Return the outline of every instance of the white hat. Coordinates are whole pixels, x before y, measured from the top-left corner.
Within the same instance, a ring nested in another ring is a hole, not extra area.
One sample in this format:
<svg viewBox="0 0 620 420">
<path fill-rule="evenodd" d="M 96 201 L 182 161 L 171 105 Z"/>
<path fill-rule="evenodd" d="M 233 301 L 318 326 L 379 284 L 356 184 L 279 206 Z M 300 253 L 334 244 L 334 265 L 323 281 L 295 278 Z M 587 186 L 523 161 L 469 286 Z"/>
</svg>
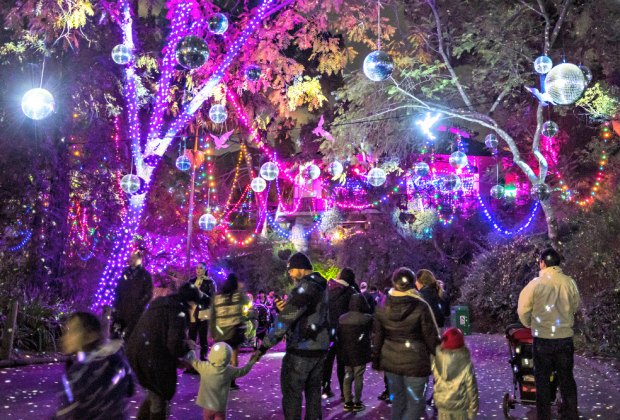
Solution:
<svg viewBox="0 0 620 420">
<path fill-rule="evenodd" d="M 363 293 L 364 292 L 367 290 L 368 286 L 366 282 L 362 282 L 360 285 L 360 289 Z"/>
</svg>

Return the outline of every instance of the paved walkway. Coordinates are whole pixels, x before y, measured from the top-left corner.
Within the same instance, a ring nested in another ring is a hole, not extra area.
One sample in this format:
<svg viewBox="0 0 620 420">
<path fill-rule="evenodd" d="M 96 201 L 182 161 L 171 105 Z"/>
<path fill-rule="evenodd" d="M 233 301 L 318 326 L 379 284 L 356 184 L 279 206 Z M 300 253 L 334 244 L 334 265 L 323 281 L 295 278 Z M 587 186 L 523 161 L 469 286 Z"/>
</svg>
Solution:
<svg viewBox="0 0 620 420">
<path fill-rule="evenodd" d="M 57 402 L 57 393 L 60 388 L 59 379 L 64 367 L 58 363 L 0 370 L 0 419 L 47 419 L 54 413 Z M 280 364 L 283 355 L 281 347 L 267 354 L 249 375 L 238 380 L 241 390 L 231 392 L 228 419 L 281 419 L 279 378 Z M 480 390 L 481 409 L 478 419 L 502 418 L 502 396 L 512 388 L 512 378 L 509 365 L 505 340 L 499 335 L 475 335 L 467 338 L 468 345 L 472 351 Z M 582 418 L 611 420 L 620 419 L 620 372 L 595 360 L 577 357 L 575 371 L 579 392 L 579 402 Z M 324 402 L 324 418 L 329 419 L 389 419 L 390 407 L 376 398 L 383 388 L 382 376 L 368 368 L 363 398 L 368 410 L 358 414 L 344 413 L 338 397 Z M 182 420 L 202 419 L 200 409 L 193 403 L 200 379 L 190 375 L 179 375 L 179 386 L 172 404 L 172 418 Z M 535 419 L 534 410 L 530 407 L 519 406 L 510 413 L 517 419 Z M 140 392 L 130 400 L 134 417 L 143 394 Z M 242 363 L 248 359 L 249 354 L 244 354 L 241 358 Z M 428 418 L 433 418 L 429 409 Z"/>
</svg>

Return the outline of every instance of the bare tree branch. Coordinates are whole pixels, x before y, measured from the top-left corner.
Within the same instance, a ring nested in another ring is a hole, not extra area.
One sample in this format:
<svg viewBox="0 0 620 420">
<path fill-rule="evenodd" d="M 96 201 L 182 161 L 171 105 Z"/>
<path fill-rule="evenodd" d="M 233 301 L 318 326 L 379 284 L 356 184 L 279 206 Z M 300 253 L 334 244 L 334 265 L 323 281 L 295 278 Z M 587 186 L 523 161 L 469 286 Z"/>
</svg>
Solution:
<svg viewBox="0 0 620 420">
<path fill-rule="evenodd" d="M 559 17 L 554 28 L 549 43 L 550 41 L 549 47 L 552 47 L 556 40 L 559 34 L 560 30 L 562 26 L 571 4 L 573 0 L 565 0 L 562 6 Z"/>
<path fill-rule="evenodd" d="M 496 109 L 504 98 L 511 90 L 512 89 L 510 85 L 508 85 L 498 96 L 492 105 L 488 112 L 490 116 Z"/>
</svg>

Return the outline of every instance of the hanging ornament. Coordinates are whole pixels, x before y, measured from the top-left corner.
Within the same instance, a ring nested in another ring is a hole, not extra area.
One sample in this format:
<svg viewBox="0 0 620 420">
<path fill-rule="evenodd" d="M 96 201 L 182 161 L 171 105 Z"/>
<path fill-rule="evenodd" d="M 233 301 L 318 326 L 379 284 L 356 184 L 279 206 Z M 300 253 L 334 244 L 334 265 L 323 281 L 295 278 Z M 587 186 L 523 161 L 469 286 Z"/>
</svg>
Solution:
<svg viewBox="0 0 620 420">
<path fill-rule="evenodd" d="M 539 201 L 543 201 L 548 200 L 551 194 L 551 190 L 549 186 L 547 184 L 543 183 L 537 183 L 539 184 L 534 184 L 531 189 L 531 196 L 535 199 Z"/>
<path fill-rule="evenodd" d="M 40 120 L 49 116 L 55 109 L 55 102 L 51 93 L 43 88 L 35 88 L 26 92 L 22 99 L 21 104 L 22 110 L 27 117 L 34 120 Z"/>
<path fill-rule="evenodd" d="M 176 166 L 179 170 L 184 171 L 185 171 L 189 170 L 191 166 L 191 162 L 190 158 L 186 155 L 180 155 L 176 160 Z"/>
<path fill-rule="evenodd" d="M 264 191 L 265 190 L 267 185 L 265 180 L 260 177 L 256 177 L 258 178 L 254 178 L 251 182 L 251 189 L 255 192 L 259 193 Z"/>
<path fill-rule="evenodd" d="M 277 165 L 273 162 L 266 162 L 261 166 L 260 171 L 260 176 L 267 181 L 272 181 L 278 177 L 279 173 L 279 169 Z"/>
<path fill-rule="evenodd" d="M 210 17 L 208 23 L 208 27 L 209 31 L 217 35 L 220 35 L 226 32 L 229 26 L 228 18 L 224 14 L 220 13 L 217 13 Z"/>
<path fill-rule="evenodd" d="M 148 189 L 148 185 L 144 179 L 140 177 L 138 177 L 139 181 L 140 184 L 138 190 L 133 194 L 137 195 L 141 195 L 146 193 Z"/>
<path fill-rule="evenodd" d="M 367 176 L 367 180 L 372 186 L 377 187 L 378 187 L 382 185 L 386 182 L 386 174 L 384 170 L 380 168 L 373 168 L 368 172 Z"/>
<path fill-rule="evenodd" d="M 160 159 L 158 155 L 150 154 L 152 155 L 145 156 L 143 160 L 146 165 L 150 167 L 156 167 L 159 160 Z"/>
<path fill-rule="evenodd" d="M 394 65 L 391 57 L 383 51 L 374 51 L 365 58 L 363 65 L 364 74 L 372 81 L 382 81 L 388 79 L 392 73 Z"/>
<path fill-rule="evenodd" d="M 132 174 L 128 174 L 123 176 L 120 182 L 121 189 L 128 194 L 135 194 L 139 190 L 141 185 L 139 176 Z"/>
<path fill-rule="evenodd" d="M 113 61 L 117 64 L 121 65 L 125 65 L 130 62 L 132 57 L 132 53 L 130 48 L 123 44 L 117 44 L 112 50 L 111 54 Z"/>
<path fill-rule="evenodd" d="M 549 120 L 543 123 L 541 132 L 543 136 L 547 137 L 548 138 L 552 138 L 556 136 L 558 134 L 559 130 L 559 126 L 554 122 Z"/>
<path fill-rule="evenodd" d="M 542 74 L 547 74 L 553 67 L 552 59 L 546 55 L 542 55 L 537 58 L 534 62 L 534 68 L 537 73 Z"/>
<path fill-rule="evenodd" d="M 420 176 L 421 177 L 417 177 L 414 181 L 414 185 L 419 189 L 424 190 L 429 188 L 432 187 L 432 180 L 428 178 Z"/>
<path fill-rule="evenodd" d="M 423 177 L 427 176 L 430 172 L 430 166 L 425 162 L 419 162 L 414 165 L 414 172 L 417 176 L 422 177 Z"/>
<path fill-rule="evenodd" d="M 176 45 L 176 57 L 179 64 L 186 69 L 195 69 L 200 67 L 205 64 L 209 57 L 209 50 L 207 45 L 204 40 L 196 36 L 190 35 L 185 37 Z"/>
<path fill-rule="evenodd" d="M 562 105 L 568 105 L 573 103 L 580 98 L 586 86 L 586 79 L 581 69 L 576 65 L 569 63 L 561 63 L 550 70 L 545 79 L 545 91 L 551 98 L 555 104 Z"/>
<path fill-rule="evenodd" d="M 497 184 L 492 187 L 490 191 L 490 195 L 494 198 L 500 200 L 498 199 L 503 199 L 505 195 L 505 189 L 503 185 Z"/>
<path fill-rule="evenodd" d="M 200 217 L 198 222 L 199 224 L 200 229 L 204 230 L 205 231 L 210 231 L 214 229 L 217 223 L 217 221 L 215 217 L 210 213 L 205 213 Z"/>
<path fill-rule="evenodd" d="M 593 77 L 592 74 L 591 70 L 586 66 L 580 65 L 579 67 L 581 70 L 583 74 L 587 85 L 591 83 Z"/>
<path fill-rule="evenodd" d="M 338 161 L 333 161 L 328 167 L 328 173 L 334 177 L 338 177 L 342 174 L 344 169 L 342 164 Z"/>
<path fill-rule="evenodd" d="M 227 113 L 226 108 L 224 105 L 220 104 L 214 104 L 216 105 L 212 105 L 209 111 L 209 117 L 214 123 L 219 124 L 223 123 L 227 118 Z"/>
<path fill-rule="evenodd" d="M 255 82 L 259 80 L 261 76 L 262 72 L 262 70 L 260 66 L 253 64 L 251 64 L 245 67 L 244 74 L 246 79 L 252 82 Z"/>
<path fill-rule="evenodd" d="M 313 164 L 311 164 L 305 169 L 304 173 L 304 177 L 307 179 L 311 180 L 315 180 L 319 178 L 320 176 L 320 169 L 317 165 Z"/>
<path fill-rule="evenodd" d="M 496 135 L 493 133 L 489 133 L 485 138 L 485 146 L 489 149 L 493 149 L 491 150 L 497 149 L 498 143 L 498 139 Z"/>
<path fill-rule="evenodd" d="M 461 169 L 467 166 L 468 164 L 468 158 L 466 154 L 460 151 L 455 151 L 450 155 L 449 159 L 449 163 L 453 168 L 457 169 Z"/>
<path fill-rule="evenodd" d="M 438 180 L 438 186 L 440 190 L 445 191 L 454 191 L 459 190 L 462 184 L 461 179 L 457 174 L 447 174 L 447 175 Z"/>
</svg>

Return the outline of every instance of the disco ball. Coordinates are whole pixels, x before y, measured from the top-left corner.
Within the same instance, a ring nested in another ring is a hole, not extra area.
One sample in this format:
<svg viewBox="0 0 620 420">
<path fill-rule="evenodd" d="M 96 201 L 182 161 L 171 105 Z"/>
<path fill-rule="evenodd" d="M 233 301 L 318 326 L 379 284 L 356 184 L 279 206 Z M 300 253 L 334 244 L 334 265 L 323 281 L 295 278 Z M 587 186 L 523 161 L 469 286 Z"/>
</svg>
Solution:
<svg viewBox="0 0 620 420">
<path fill-rule="evenodd" d="M 265 190 L 267 185 L 265 180 L 260 177 L 256 177 L 258 178 L 254 178 L 251 182 L 251 189 L 255 192 L 259 193 L 264 191 Z"/>
<path fill-rule="evenodd" d="M 320 169 L 317 165 L 313 164 L 310 164 L 305 170 L 304 175 L 306 179 L 315 180 L 319 178 L 320 176 Z"/>
<path fill-rule="evenodd" d="M 419 162 L 414 165 L 414 172 L 417 176 L 422 177 L 427 176 L 430 172 L 430 166 L 425 162 Z"/>
<path fill-rule="evenodd" d="M 460 177 L 456 174 L 448 174 L 440 179 L 438 183 L 439 189 L 443 191 L 455 191 L 461 188 L 462 183 Z"/>
<path fill-rule="evenodd" d="M 209 57 L 209 50 L 207 45 L 204 40 L 196 36 L 189 35 L 184 37 L 176 46 L 176 57 L 179 64 L 186 69 L 195 69 L 200 67 L 205 64 Z"/>
<path fill-rule="evenodd" d="M 147 194 L 146 193 L 148 189 L 148 186 L 146 182 L 143 178 L 139 177 L 138 177 L 140 185 L 138 189 L 134 194 L 137 195 Z"/>
<path fill-rule="evenodd" d="M 539 201 L 543 201 L 548 200 L 551 194 L 551 190 L 549 186 L 547 184 L 543 183 L 539 183 L 534 185 L 533 185 L 531 189 L 531 196 L 535 199 Z"/>
<path fill-rule="evenodd" d="M 505 190 L 504 186 L 497 184 L 492 187 L 490 191 L 490 195 L 494 198 L 496 199 L 500 199 L 504 198 L 505 194 Z"/>
<path fill-rule="evenodd" d="M 372 186 L 377 187 L 378 187 L 382 185 L 386 182 L 386 174 L 384 170 L 380 168 L 373 168 L 368 172 L 367 176 L 367 180 Z"/>
<path fill-rule="evenodd" d="M 219 124 L 224 122 L 227 118 L 227 113 L 226 108 L 224 105 L 218 104 L 214 104 L 216 105 L 212 105 L 209 111 L 209 117 L 214 123 Z"/>
<path fill-rule="evenodd" d="M 342 174 L 344 169 L 342 164 L 338 161 L 333 161 L 328 167 L 328 172 L 334 177 L 338 177 Z"/>
<path fill-rule="evenodd" d="M 551 138 L 555 137 L 558 133 L 559 131 L 559 127 L 555 122 L 551 121 L 547 121 L 543 123 L 541 132 L 543 136 L 548 137 L 546 138 Z"/>
<path fill-rule="evenodd" d="M 593 78 L 591 70 L 586 66 L 580 65 L 579 67 L 581 70 L 583 74 L 586 81 L 586 84 L 590 84 Z"/>
<path fill-rule="evenodd" d="M 363 65 L 363 71 L 368 78 L 373 81 L 382 81 L 387 79 L 392 74 L 394 65 L 391 57 L 383 51 L 374 51 L 365 58 Z"/>
<path fill-rule="evenodd" d="M 21 104 L 22 110 L 27 117 L 34 120 L 40 120 L 49 116 L 55 109 L 55 103 L 54 98 L 50 92 L 42 88 L 35 88 L 26 92 L 22 99 Z"/>
<path fill-rule="evenodd" d="M 551 98 L 555 104 L 562 105 L 568 105 L 573 103 L 580 98 L 586 86 L 586 79 L 581 69 L 576 65 L 568 63 L 561 63 L 551 69 L 547 75 L 545 81 L 545 91 Z"/>
<path fill-rule="evenodd" d="M 265 162 L 261 167 L 260 172 L 260 176 L 267 181 L 272 181 L 277 178 L 279 173 L 279 169 L 277 165 L 273 162 Z"/>
<path fill-rule="evenodd" d="M 261 67 L 257 65 L 252 64 L 245 67 L 244 74 L 246 79 L 252 82 L 255 82 L 259 80 L 261 76 L 262 72 L 262 71 Z"/>
<path fill-rule="evenodd" d="M 158 166 L 157 165 L 157 164 L 160 158 L 156 155 L 153 154 L 146 156 L 143 160 L 146 165 L 152 167 Z"/>
<path fill-rule="evenodd" d="M 485 138 L 485 146 L 489 149 L 497 149 L 498 144 L 499 142 L 497 136 L 493 133 L 489 133 Z"/>
<path fill-rule="evenodd" d="M 209 31 L 215 34 L 220 35 L 226 32 L 228 28 L 229 24 L 228 19 L 225 15 L 221 13 L 217 13 L 210 17 L 208 23 L 208 27 Z"/>
<path fill-rule="evenodd" d="M 191 165 L 191 161 L 189 157 L 185 155 L 180 155 L 176 160 L 176 166 L 179 170 L 184 171 L 186 171 L 190 169 Z"/>
<path fill-rule="evenodd" d="M 123 44 L 117 44 L 112 50 L 111 55 L 113 60 L 116 64 L 123 65 L 127 64 L 131 61 L 132 53 L 130 48 Z"/>
<path fill-rule="evenodd" d="M 541 56 L 539 56 L 534 62 L 534 68 L 537 73 L 542 74 L 546 74 L 553 68 L 553 64 L 551 58 L 545 55 Z"/>
<path fill-rule="evenodd" d="M 205 213 L 200 217 L 198 222 L 201 229 L 206 231 L 210 231 L 214 229 L 217 223 L 216 219 L 213 215 L 209 213 Z"/>
<path fill-rule="evenodd" d="M 468 159 L 466 154 L 460 151 L 455 151 L 450 155 L 449 159 L 449 163 L 453 168 L 457 169 L 461 169 L 467 166 L 468 164 Z"/>
<path fill-rule="evenodd" d="M 135 194 L 139 190 L 141 185 L 139 176 L 132 174 L 128 174 L 123 176 L 120 182 L 121 189 L 128 194 Z"/>
</svg>

